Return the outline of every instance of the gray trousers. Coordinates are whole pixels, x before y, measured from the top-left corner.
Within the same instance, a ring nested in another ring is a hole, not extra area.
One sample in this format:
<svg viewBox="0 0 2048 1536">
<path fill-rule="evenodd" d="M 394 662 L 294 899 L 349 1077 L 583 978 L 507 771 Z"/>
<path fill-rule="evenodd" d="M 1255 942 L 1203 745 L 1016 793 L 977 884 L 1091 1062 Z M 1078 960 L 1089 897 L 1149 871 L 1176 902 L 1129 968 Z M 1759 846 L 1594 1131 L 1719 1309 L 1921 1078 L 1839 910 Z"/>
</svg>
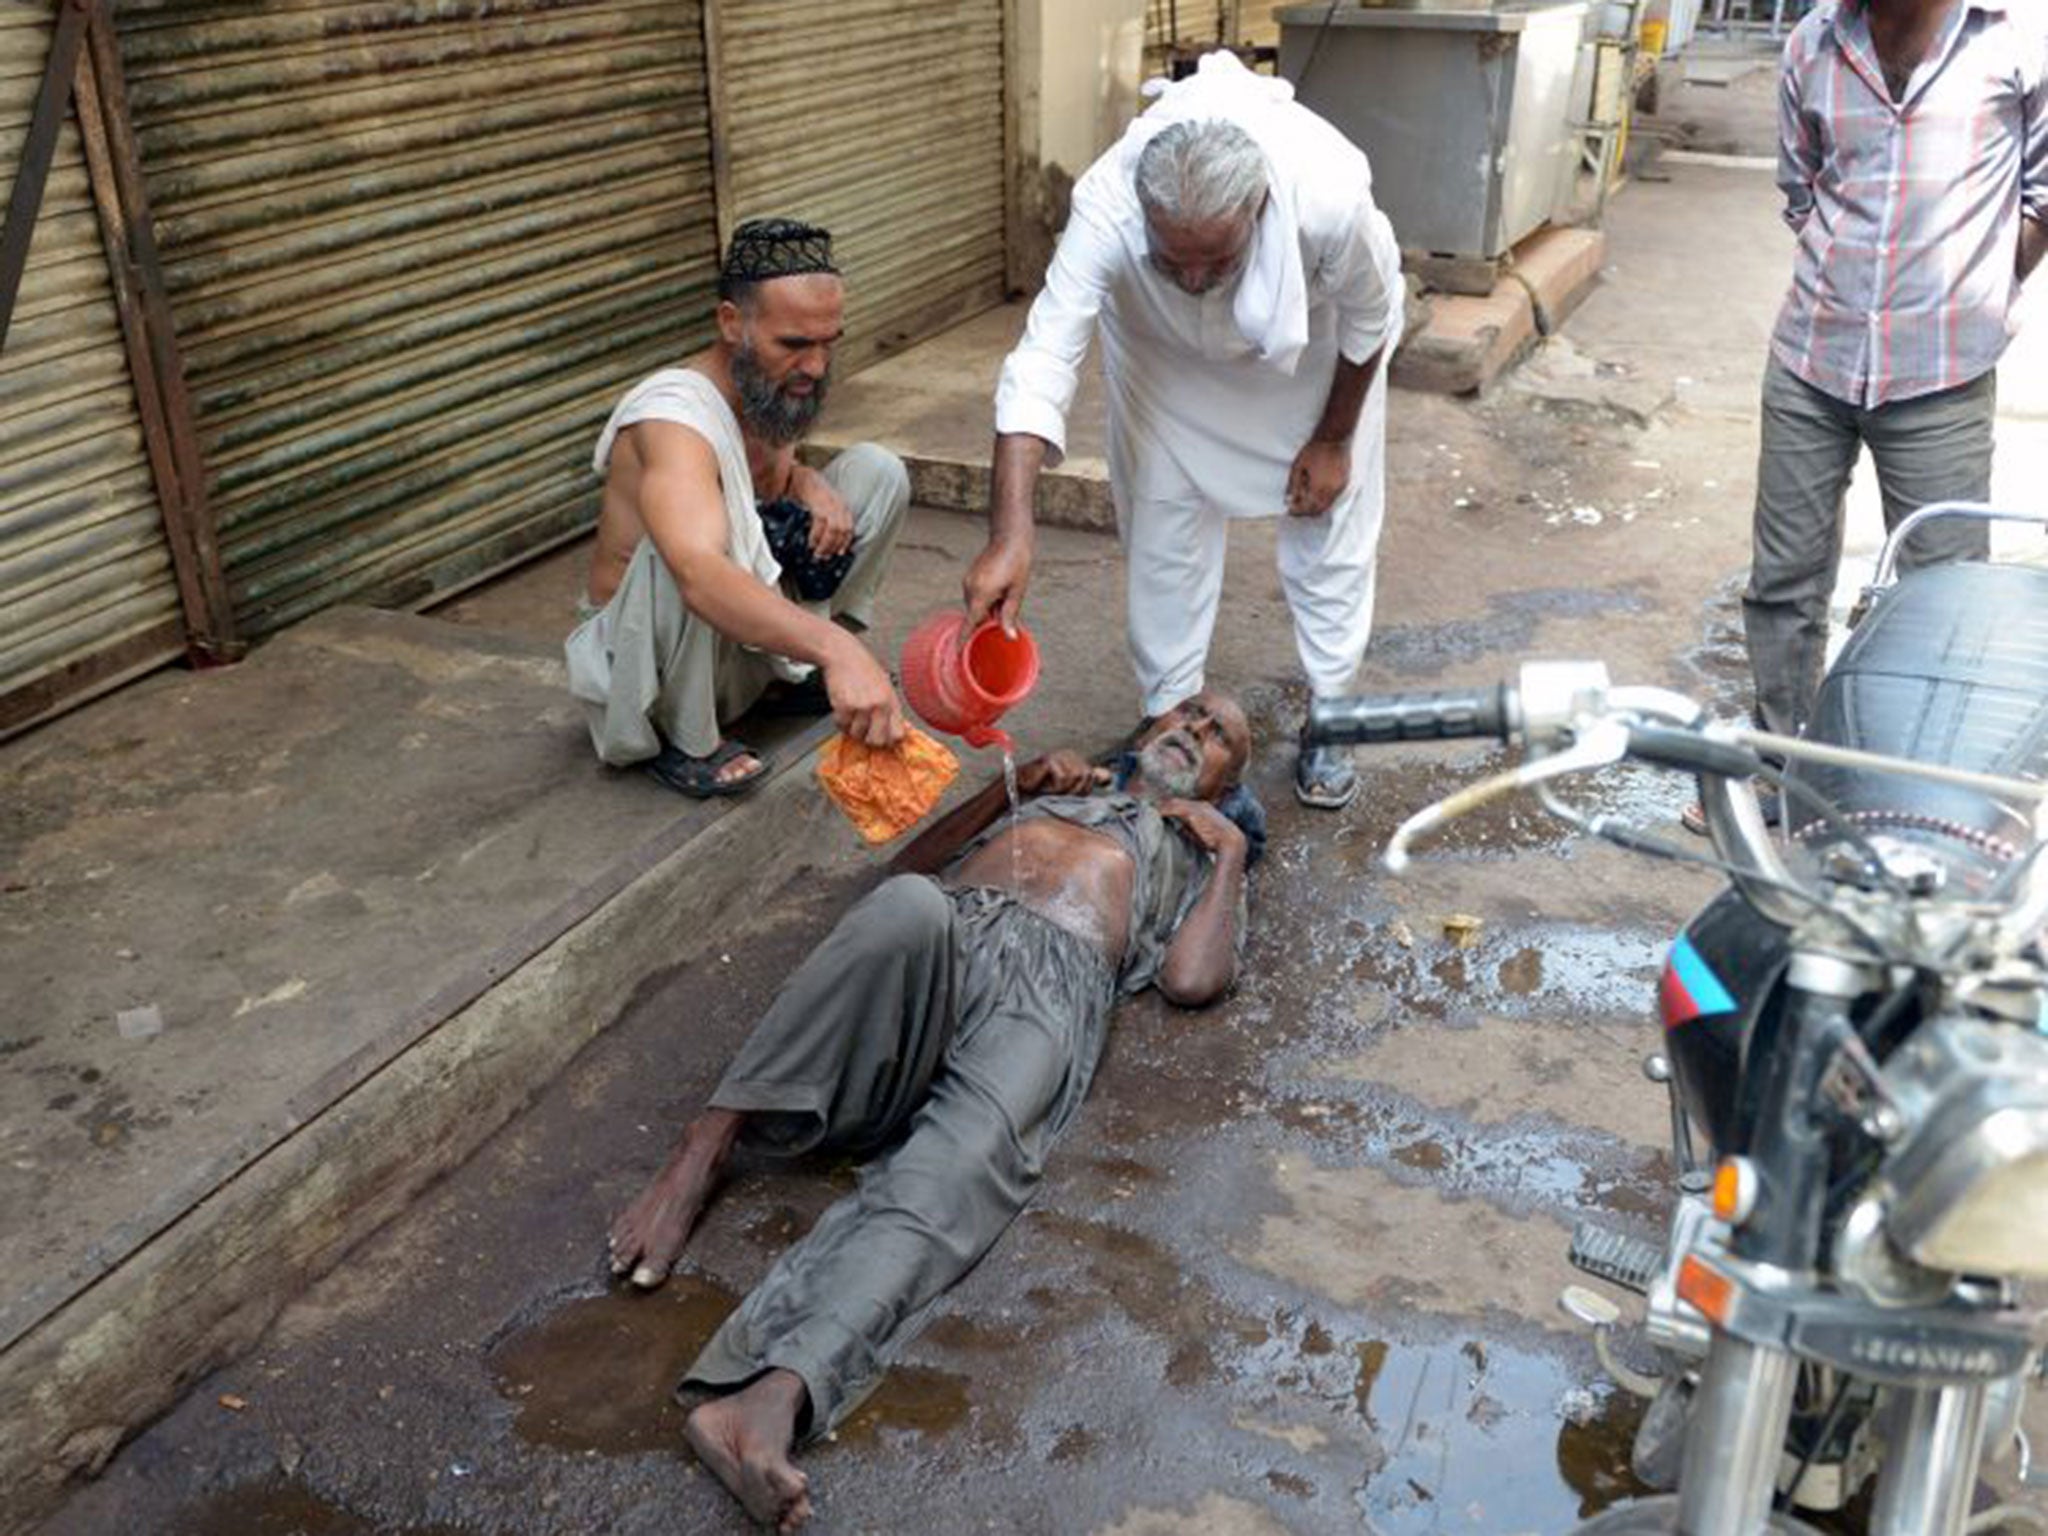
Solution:
<svg viewBox="0 0 2048 1536">
<path fill-rule="evenodd" d="M 1841 553 L 1844 498 L 1860 448 L 1868 445 L 1876 468 L 1888 532 L 1918 507 L 1944 500 L 1985 500 L 1989 495 L 1995 403 L 1995 372 L 1956 389 L 1867 409 L 1841 401 L 1798 378 L 1774 357 L 1767 363 L 1762 390 L 1762 439 L 1754 520 L 1752 569 L 1744 600 L 1746 640 L 1755 683 L 1757 720 L 1765 730 L 1798 735 L 1809 721 L 1825 663 L 1829 609 Z M 1902 569 L 1989 556 L 1988 524 L 1943 519 L 1917 532 L 1901 552 Z"/>
<path fill-rule="evenodd" d="M 748 1112 L 741 1143 L 778 1152 L 884 1150 L 863 1169 L 857 1191 L 830 1207 L 806 1236 L 786 1251 L 700 1353 L 681 1386 L 733 1389 L 776 1367 L 797 1373 L 810 1393 L 806 1440 L 827 1433 L 863 1400 L 943 1291 L 971 1269 L 1026 1204 L 1041 1178 L 1045 1155 L 1084 1098 L 1102 1046 L 1118 981 L 1099 951 L 994 890 L 947 891 L 925 877 L 899 875 L 858 903 L 786 983 L 710 1098 L 713 1107 Z"/>
<path fill-rule="evenodd" d="M 572 690 L 583 704 L 594 747 L 602 761 L 618 767 L 655 757 L 665 741 L 696 757 L 709 756 L 721 740 L 721 726 L 749 708 L 778 676 L 775 658 L 730 640 L 685 606 L 672 575 L 649 539 L 643 539 L 614 594 L 601 610 L 587 613 L 566 644 Z M 865 630 L 911 497 L 907 472 L 898 456 L 874 444 L 857 444 L 837 455 L 822 472 L 853 514 L 856 544 L 853 565 L 824 608 L 830 616 Z"/>
</svg>

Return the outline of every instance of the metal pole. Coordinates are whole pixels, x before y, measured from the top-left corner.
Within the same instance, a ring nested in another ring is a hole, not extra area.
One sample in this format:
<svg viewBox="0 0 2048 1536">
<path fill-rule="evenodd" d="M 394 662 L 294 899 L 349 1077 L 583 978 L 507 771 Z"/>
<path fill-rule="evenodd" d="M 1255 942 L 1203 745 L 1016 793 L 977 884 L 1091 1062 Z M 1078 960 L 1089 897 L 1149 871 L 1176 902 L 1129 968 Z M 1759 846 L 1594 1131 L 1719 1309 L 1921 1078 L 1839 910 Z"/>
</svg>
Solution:
<svg viewBox="0 0 2048 1536">
<path fill-rule="evenodd" d="M 217 665 L 242 655 L 209 500 L 194 411 L 164 283 L 111 17 L 104 4 L 90 3 L 85 52 L 77 58 L 75 86 L 80 132 L 147 449 L 184 614 L 189 658 L 196 665 Z"/>
<path fill-rule="evenodd" d="M 64 115 L 69 106 L 75 68 L 86 31 L 89 0 L 65 0 L 58 13 L 46 67 L 23 144 L 4 224 L 0 224 L 0 352 L 4 348 L 14 306 L 25 272 L 33 236 Z"/>
<path fill-rule="evenodd" d="M 1686 1432 L 1678 1527 L 1681 1536 L 1758 1536 L 1770 1516 L 1780 1455 L 1797 1383 L 1798 1361 L 1786 1352 L 1766 1349 L 1722 1334 L 1715 1337 Z"/>
<path fill-rule="evenodd" d="M 1987 1387 L 1980 1385 L 1904 1391 L 1893 1401 L 1885 1433 L 1887 1452 L 1870 1525 L 1872 1536 L 1960 1536 L 1968 1522 L 1977 1476 L 1987 1403 Z"/>
</svg>

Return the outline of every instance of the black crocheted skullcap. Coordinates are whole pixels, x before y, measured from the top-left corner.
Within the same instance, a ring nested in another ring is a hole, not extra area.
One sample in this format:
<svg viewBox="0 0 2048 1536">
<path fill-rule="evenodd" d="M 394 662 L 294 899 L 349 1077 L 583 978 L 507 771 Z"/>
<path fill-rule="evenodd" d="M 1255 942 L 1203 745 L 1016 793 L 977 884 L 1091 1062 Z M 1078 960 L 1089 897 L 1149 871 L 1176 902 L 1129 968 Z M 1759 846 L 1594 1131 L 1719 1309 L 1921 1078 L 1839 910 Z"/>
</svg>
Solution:
<svg viewBox="0 0 2048 1536">
<path fill-rule="evenodd" d="M 745 220 L 734 230 L 720 274 L 720 295 L 731 298 L 733 290 L 776 278 L 814 274 L 837 274 L 829 232 L 820 226 L 780 217 Z"/>
</svg>

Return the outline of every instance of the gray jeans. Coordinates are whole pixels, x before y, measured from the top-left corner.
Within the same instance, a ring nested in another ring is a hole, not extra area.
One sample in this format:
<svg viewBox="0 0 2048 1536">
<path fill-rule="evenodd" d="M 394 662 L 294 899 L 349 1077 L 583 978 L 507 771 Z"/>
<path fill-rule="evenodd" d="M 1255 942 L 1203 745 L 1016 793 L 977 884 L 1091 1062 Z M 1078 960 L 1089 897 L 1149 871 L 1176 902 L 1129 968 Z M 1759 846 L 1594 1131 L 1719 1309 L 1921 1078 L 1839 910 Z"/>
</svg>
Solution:
<svg viewBox="0 0 2048 1536">
<path fill-rule="evenodd" d="M 1762 439 L 1754 520 L 1752 569 L 1744 600 L 1746 640 L 1755 683 L 1757 720 L 1764 729 L 1798 735 L 1810 720 L 1825 661 L 1829 605 L 1841 552 L 1844 499 L 1860 447 L 1868 445 L 1876 468 L 1887 531 L 1921 506 L 1944 500 L 1985 500 L 1989 494 L 1995 408 L 1995 372 L 1948 391 L 1866 409 L 1848 404 L 1803 381 L 1773 357 L 1766 366 L 1762 392 Z M 1945 519 L 1917 532 L 1901 553 L 1901 569 L 1989 556 L 1988 524 Z"/>
</svg>

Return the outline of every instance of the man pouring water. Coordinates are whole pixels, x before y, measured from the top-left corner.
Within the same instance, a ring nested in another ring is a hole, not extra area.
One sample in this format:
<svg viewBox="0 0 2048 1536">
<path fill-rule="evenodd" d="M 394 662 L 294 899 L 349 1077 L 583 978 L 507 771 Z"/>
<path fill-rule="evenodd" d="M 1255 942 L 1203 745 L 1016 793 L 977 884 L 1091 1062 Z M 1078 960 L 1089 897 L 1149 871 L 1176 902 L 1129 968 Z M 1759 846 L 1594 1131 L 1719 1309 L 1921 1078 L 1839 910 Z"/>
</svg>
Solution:
<svg viewBox="0 0 2048 1536">
<path fill-rule="evenodd" d="M 1369 163 L 1337 130 L 1294 101 L 1287 83 L 1250 74 L 1231 54 L 1215 53 L 1163 95 L 1077 183 L 1069 220 L 1020 344 L 1006 360 L 998 387 L 990 539 L 965 578 L 967 618 L 1015 621 L 1031 571 L 1035 482 L 1064 453 L 1066 420 L 1091 331 L 1099 329 L 1107 394 L 1110 482 L 1128 562 L 1128 643 L 1147 718 L 1202 690 L 1206 655 L 1219 604 L 1229 519 L 1282 515 L 1277 559 L 1303 668 L 1315 697 L 1346 693 L 1371 631 L 1376 547 L 1383 511 L 1386 355 L 1401 332 L 1403 288 L 1394 233 L 1372 199 Z M 1302 745 L 1296 768 L 1296 793 L 1310 805 L 1340 807 L 1357 791 L 1355 772 L 1340 749 Z"/>
</svg>

